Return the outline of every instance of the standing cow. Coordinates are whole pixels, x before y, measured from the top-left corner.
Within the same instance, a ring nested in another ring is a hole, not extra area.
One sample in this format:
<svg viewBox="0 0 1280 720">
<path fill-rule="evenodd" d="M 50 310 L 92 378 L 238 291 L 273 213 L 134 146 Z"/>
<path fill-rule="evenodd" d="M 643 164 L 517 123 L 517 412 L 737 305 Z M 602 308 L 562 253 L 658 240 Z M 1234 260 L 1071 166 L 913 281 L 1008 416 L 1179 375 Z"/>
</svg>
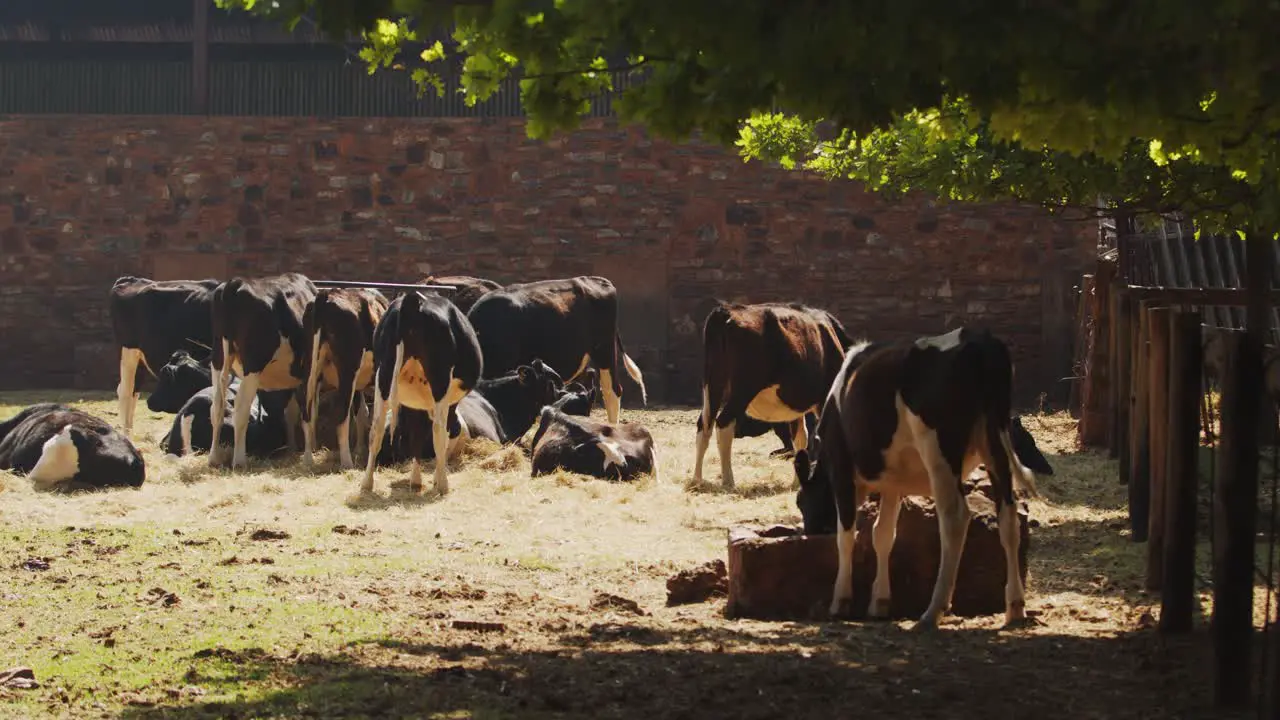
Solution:
<svg viewBox="0 0 1280 720">
<path fill-rule="evenodd" d="M 368 436 L 368 410 L 362 397 L 357 403 L 355 396 L 371 386 L 373 379 L 373 334 L 389 304 L 385 296 L 373 289 L 338 289 L 324 288 L 317 290 L 314 300 L 307 306 L 304 320 L 305 332 L 310 341 L 310 349 L 304 360 L 304 373 L 307 379 L 302 410 L 304 437 L 303 462 L 311 467 L 315 444 L 316 420 L 321 379 L 326 387 L 336 388 L 341 419 L 337 431 L 341 467 L 345 469 L 355 468 L 350 445 L 350 418 L 354 404 L 358 414 L 357 431 L 363 440 Z"/>
<path fill-rule="evenodd" d="M 213 351 L 211 359 L 214 393 L 210 408 L 210 428 L 220 427 L 226 390 L 232 371 L 242 379 L 235 399 L 233 416 L 234 438 L 233 468 L 247 467 L 246 436 L 251 406 L 259 390 L 285 390 L 298 388 L 307 379 L 303 367 L 309 348 L 304 322 L 305 309 L 315 298 L 317 289 L 310 279 L 298 273 L 287 273 L 275 276 L 248 279 L 236 277 L 221 285 L 213 293 Z M 296 394 L 290 399 L 286 415 L 288 447 L 295 450 L 299 408 Z M 223 446 L 215 436 L 209 455 L 210 467 L 224 464 Z"/>
<path fill-rule="evenodd" d="M 486 372 L 491 376 L 500 376 L 540 358 L 565 378 L 565 382 L 573 382 L 591 363 L 598 369 L 604 404 L 609 422 L 616 423 L 620 412 L 622 388 L 618 371 L 620 364 L 640 387 L 642 402 L 648 401 L 641 371 L 625 352 L 617 327 L 618 303 L 616 287 L 608 278 L 593 276 L 579 277 L 514 284 L 487 293 L 478 300 L 467 315 L 483 348 Z"/>
<path fill-rule="evenodd" d="M 720 304 L 709 313 L 703 328 L 704 361 L 703 406 L 698 418 L 693 483 L 702 482 L 703 460 L 715 427 L 722 470 L 722 487 L 734 487 L 731 454 L 737 421 L 745 415 L 767 423 L 790 423 L 793 435 L 793 448 L 798 451 L 807 447 L 809 427 L 804 416 L 817 411 L 853 342 L 838 319 L 826 311 L 796 303 Z"/>
<path fill-rule="evenodd" d="M 132 434 L 137 397 L 136 386 L 139 364 L 154 377 L 157 370 L 165 365 L 175 351 L 188 350 L 203 356 L 212 346 L 211 310 L 213 294 L 219 282 L 211 279 L 196 281 L 159 281 L 131 276 L 122 276 L 115 281 L 109 293 L 109 311 L 119 356 L 118 421 L 126 437 Z"/>
<path fill-rule="evenodd" d="M 366 472 L 361 488 L 364 493 L 373 491 L 374 473 L 390 414 L 391 431 L 394 435 L 401 406 L 411 411 L 425 412 L 430 418 L 435 458 L 434 482 L 436 491 L 443 496 L 448 490 L 447 465 L 450 424 L 456 425 L 456 405 L 477 385 L 483 370 L 482 352 L 475 331 L 467 319 L 452 302 L 438 295 L 410 291 L 392 301 L 375 331 L 373 357 L 375 370 L 373 415 L 371 425 Z M 418 457 L 422 456 L 420 422 L 405 423 L 407 452 L 412 460 L 410 486 L 416 493 L 421 490 L 421 475 Z"/>
</svg>

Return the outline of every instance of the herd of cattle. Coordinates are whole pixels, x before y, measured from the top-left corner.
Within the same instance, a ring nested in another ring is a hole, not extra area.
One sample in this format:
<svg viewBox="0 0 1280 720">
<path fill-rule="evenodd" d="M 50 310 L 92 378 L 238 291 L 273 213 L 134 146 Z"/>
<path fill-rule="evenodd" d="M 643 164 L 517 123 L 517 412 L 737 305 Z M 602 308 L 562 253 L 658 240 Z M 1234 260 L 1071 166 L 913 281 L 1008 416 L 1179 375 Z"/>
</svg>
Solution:
<svg viewBox="0 0 1280 720">
<path fill-rule="evenodd" d="M 434 487 L 440 495 L 448 492 L 447 465 L 468 437 L 515 445 L 537 425 L 527 448 L 534 476 L 562 469 L 622 481 L 659 470 L 654 439 L 643 425 L 619 421 L 624 373 L 646 397 L 642 372 L 625 351 L 618 331 L 618 292 L 607 278 L 587 276 L 505 285 L 469 276 L 427 277 L 421 283 L 434 289 L 402 289 L 392 299 L 372 288 L 320 287 L 301 274 L 195 281 L 158 281 L 126 275 L 110 289 L 110 312 L 120 360 L 118 428 L 83 411 L 50 402 L 31 406 L 0 424 L 0 467 L 26 475 L 35 485 L 140 486 L 146 475 L 144 459 L 131 441 L 141 370 L 156 380 L 147 407 L 176 416 L 160 445 L 171 456 L 206 451 L 210 466 L 246 467 L 248 458 L 298 452 L 311 468 L 321 415 L 332 416 L 340 466 L 349 470 L 364 455 L 363 492 L 372 491 L 376 467 L 409 461 L 411 489 L 421 491 L 420 461 L 434 459 Z M 882 508 L 872 529 L 877 565 L 869 616 L 887 614 L 890 594 L 888 568 L 900 499 L 908 495 L 931 496 L 937 503 L 942 556 L 932 601 L 920 623 L 931 627 L 949 605 L 970 515 L 959 481 L 984 465 L 995 490 L 1000 535 L 1008 564 L 1006 620 L 1025 618 L 1018 560 L 1015 488 L 1035 494 L 1033 475 L 1053 471 L 1011 410 L 1013 368 L 1007 345 L 984 330 L 960 328 L 942 335 L 889 342 L 856 341 L 831 313 L 796 303 L 720 304 L 705 319 L 702 406 L 697 421 L 693 482 L 702 481 L 704 454 L 716 434 L 723 487 L 733 487 L 732 440 L 775 432 L 784 444 L 774 455 L 792 456 L 806 533 L 835 533 L 840 564 L 830 612 L 842 615 L 851 596 L 855 511 L 870 492 L 879 493 Z M 608 420 L 589 419 L 598 396 Z"/>
</svg>

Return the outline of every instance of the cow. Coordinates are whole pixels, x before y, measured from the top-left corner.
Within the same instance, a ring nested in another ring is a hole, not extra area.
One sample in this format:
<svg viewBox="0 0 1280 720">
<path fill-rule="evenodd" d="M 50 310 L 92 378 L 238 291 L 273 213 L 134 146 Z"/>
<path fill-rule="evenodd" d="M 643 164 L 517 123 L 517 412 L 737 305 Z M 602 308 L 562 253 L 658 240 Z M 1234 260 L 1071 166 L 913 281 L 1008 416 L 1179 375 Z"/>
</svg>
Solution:
<svg viewBox="0 0 1280 720">
<path fill-rule="evenodd" d="M 327 387 L 336 389 L 342 419 L 337 430 L 340 463 L 343 470 L 356 467 L 351 452 L 349 419 L 354 408 L 357 412 L 357 431 L 362 439 L 367 438 L 369 424 L 367 406 L 362 398 L 356 403 L 356 395 L 371 387 L 373 377 L 373 334 L 389 303 L 385 296 L 374 289 L 320 288 L 304 314 L 305 335 L 310 339 L 310 350 L 304 358 L 303 373 L 307 377 L 302 412 L 304 438 L 303 461 L 308 468 L 312 465 L 315 446 L 316 418 L 321 380 Z"/>
<path fill-rule="evenodd" d="M 503 431 L 499 412 L 480 394 L 474 389 L 457 402 L 456 411 L 449 415 L 447 432 L 449 440 L 447 454 L 451 458 L 461 449 L 463 441 L 471 439 L 486 439 L 501 445 L 509 443 L 509 439 Z M 412 459 L 407 448 L 409 436 L 416 432 L 425 434 L 434 430 L 434 425 L 427 413 L 401 407 L 397 424 L 379 453 L 378 465 L 385 466 Z M 436 457 L 433 443 L 419 446 L 417 460 L 430 460 Z"/>
<path fill-rule="evenodd" d="M 961 327 L 942 335 L 892 342 L 873 350 L 857 347 L 848 352 L 823 404 L 812 447 L 797 449 L 793 464 L 801 489 L 796 501 L 803 511 L 833 502 L 837 521 L 838 568 L 830 610 L 833 617 L 845 614 L 852 595 L 852 556 L 856 534 L 855 513 L 871 491 L 880 494 L 880 508 L 872 530 L 877 567 L 867 617 L 885 618 L 890 606 L 889 564 L 901 499 L 909 495 L 932 497 L 936 505 L 942 555 L 931 601 L 915 626 L 922 630 L 933 629 L 950 605 L 970 514 L 960 483 L 980 464 L 985 464 L 994 490 L 1000 536 L 1006 557 L 1006 624 L 1025 622 L 1025 595 L 1018 564 L 1019 532 L 1014 493 L 1016 487 L 1038 497 L 1034 482 L 1014 453 L 1009 433 L 1013 366 L 1008 347 L 987 330 Z"/>
<path fill-rule="evenodd" d="M 118 423 L 126 436 L 132 434 L 137 397 L 136 388 L 139 364 L 154 376 L 155 370 L 165 364 L 174 352 L 181 349 L 209 352 L 212 343 L 211 310 L 213 293 L 219 282 L 211 279 L 199 280 L 158 281 L 132 276 L 122 276 L 115 281 L 109 293 L 109 309 L 115 342 L 119 354 Z"/>
<path fill-rule="evenodd" d="M 625 352 L 617 327 L 618 303 L 616 287 L 609 279 L 596 276 L 578 276 L 573 278 L 537 281 L 510 285 L 485 293 L 467 313 L 480 341 L 485 359 L 486 372 L 495 378 L 539 357 L 568 381 L 574 381 L 591 363 L 598 369 L 606 414 L 610 422 L 617 422 L 620 410 L 622 388 L 618 371 L 619 363 L 640 388 L 642 403 L 648 402 L 641 370 Z"/>
<path fill-rule="evenodd" d="M 500 284 L 488 279 L 470 276 L 433 276 L 426 277 L 419 283 L 425 285 L 449 285 L 454 287 L 454 291 L 446 291 L 448 297 L 465 315 L 483 295 L 493 290 L 502 289 Z"/>
<path fill-rule="evenodd" d="M 234 448 L 231 464 L 234 469 L 247 466 L 246 436 L 251 406 L 259 390 L 286 390 L 298 388 L 307 379 L 303 367 L 309 346 L 304 324 L 306 306 L 315 299 L 317 289 L 310 279 L 298 273 L 284 274 L 259 278 L 235 277 L 216 288 L 213 301 L 213 351 L 211 356 L 214 396 L 210 406 L 210 428 L 220 426 L 225 395 L 232 371 L 242 380 L 233 406 Z M 286 410 L 287 447 L 296 449 L 296 428 L 299 402 L 295 393 Z M 216 437 L 209 454 L 209 465 L 215 467 L 224 464 L 223 445 Z"/>
<path fill-rule="evenodd" d="M 27 477 L 38 490 L 51 489 L 56 486 L 97 488 L 118 487 L 139 487 L 145 482 L 146 468 L 144 458 L 127 436 L 105 421 L 86 412 L 56 403 L 42 403 L 26 407 L 12 417 L 0 423 L 0 470 L 12 470 Z"/>
<path fill-rule="evenodd" d="M 153 412 L 177 414 L 182 411 L 187 402 L 198 393 L 212 387 L 212 374 L 207 362 L 202 362 L 183 349 L 173 352 L 168 361 L 156 372 L 156 385 L 147 398 L 147 408 Z"/>
<path fill-rule="evenodd" d="M 807 488 L 802 486 L 797 496 L 797 505 L 801 512 L 804 534 L 809 535 L 835 534 L 837 522 L 835 506 L 827 490 L 819 491 L 817 483 L 823 483 L 827 478 L 815 477 Z M 1023 473 L 1032 476 L 1053 476 L 1054 469 L 1043 454 L 1032 435 L 1026 430 L 1018 414 L 1010 418 L 1009 435 L 1014 454 L 1023 467 Z M 986 466 L 979 466 L 984 471 Z"/>
<path fill-rule="evenodd" d="M 567 414 L 550 406 L 541 410 L 539 424 L 531 443 L 531 477 L 549 474 L 559 469 L 600 478 L 627 481 L 645 473 L 651 473 L 656 481 L 660 476 L 656 447 L 650 431 L 636 423 L 606 423 Z"/>
<path fill-rule="evenodd" d="M 723 488 L 734 488 L 731 454 L 738 419 L 745 416 L 769 423 L 788 423 L 793 435 L 793 448 L 798 451 L 808 445 L 809 424 L 802 418 L 817 411 L 853 342 L 838 319 L 824 310 L 795 303 L 736 304 L 720 302 L 709 312 L 703 327 L 704 364 L 702 408 L 697 420 L 693 485 L 702 483 L 703 463 L 712 432 L 716 428 Z"/>
<path fill-rule="evenodd" d="M 177 412 L 169 431 L 159 442 L 161 449 L 169 455 L 177 456 L 210 451 L 213 441 L 213 433 L 210 421 L 215 389 L 210 385 L 193 394 Z M 291 391 L 261 391 L 252 401 L 246 431 L 246 455 L 255 458 L 268 458 L 287 446 L 286 409 L 292 397 Z M 233 420 L 234 402 L 241 385 L 239 378 L 232 378 L 224 397 L 224 412 L 219 434 L 219 442 L 228 443 L 234 441 L 234 425 Z"/>
<path fill-rule="evenodd" d="M 770 457 L 790 458 L 794 455 L 793 428 L 793 423 L 769 423 L 758 420 L 744 413 L 734 423 L 734 439 L 750 437 L 758 437 L 772 431 L 782 442 L 782 447 L 770 452 Z M 806 413 L 803 418 L 807 436 L 811 436 L 816 426 L 816 413 Z"/>
<path fill-rule="evenodd" d="M 373 492 L 374 471 L 390 414 L 391 431 L 394 437 L 400 407 L 426 412 L 432 421 L 433 449 L 436 457 L 434 480 L 436 492 L 443 496 L 448 490 L 446 448 L 459 401 L 475 388 L 483 372 L 483 356 L 477 335 L 467 318 L 451 301 L 436 294 L 411 291 L 401 295 L 391 302 L 374 334 L 374 404 L 365 477 L 360 487 L 363 494 Z M 421 490 L 420 457 L 421 433 L 409 432 L 405 442 L 411 461 L 410 488 L 417 493 Z"/>
</svg>

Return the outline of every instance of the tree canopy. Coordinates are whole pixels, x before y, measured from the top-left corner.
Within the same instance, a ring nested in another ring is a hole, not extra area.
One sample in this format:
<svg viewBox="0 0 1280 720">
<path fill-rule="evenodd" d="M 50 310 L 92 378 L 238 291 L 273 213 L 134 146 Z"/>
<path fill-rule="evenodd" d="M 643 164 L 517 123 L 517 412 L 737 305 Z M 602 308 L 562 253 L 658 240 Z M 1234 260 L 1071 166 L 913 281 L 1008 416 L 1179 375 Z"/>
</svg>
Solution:
<svg viewBox="0 0 1280 720">
<path fill-rule="evenodd" d="M 1273 0 L 1066 0 L 975 0 L 958 4 L 917 0 L 734 0 L 215 0 L 222 7 L 241 8 L 292 24 L 305 14 L 336 39 L 351 31 L 365 33 L 363 56 L 373 67 L 403 68 L 425 88 L 445 89 L 440 77 L 448 62 L 461 61 L 460 87 L 470 102 L 486 99 L 509 74 L 518 74 L 531 137 L 576 128 L 595 94 L 611 89 L 616 71 L 640 75 L 614 99 L 621 120 L 641 122 L 657 135 L 680 140 L 696 132 L 725 145 L 736 141 L 746 120 L 745 152 L 787 158 L 799 147 L 823 152 L 802 163 L 831 174 L 858 177 L 882 189 L 921 187 L 968 199 L 1004 195 L 1063 205 L 1083 205 L 1099 193 L 1151 207 L 1195 205 L 1194 212 L 1227 226 L 1251 210 L 1250 223 L 1280 228 L 1276 141 L 1280 134 L 1280 48 L 1268 35 L 1280 13 Z M 821 119 L 843 131 L 834 143 L 816 143 L 804 135 Z M 430 31 L 443 25 L 454 29 L 446 41 L 431 40 Z M 772 143 L 783 136 L 802 143 L 789 149 Z"/>
</svg>

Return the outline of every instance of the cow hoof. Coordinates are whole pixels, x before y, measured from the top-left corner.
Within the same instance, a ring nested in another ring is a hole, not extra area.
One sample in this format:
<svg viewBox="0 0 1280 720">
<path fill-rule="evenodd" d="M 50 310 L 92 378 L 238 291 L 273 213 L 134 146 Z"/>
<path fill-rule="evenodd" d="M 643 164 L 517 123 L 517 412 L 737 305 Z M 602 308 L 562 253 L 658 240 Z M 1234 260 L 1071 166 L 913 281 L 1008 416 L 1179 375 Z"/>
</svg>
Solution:
<svg viewBox="0 0 1280 720">
<path fill-rule="evenodd" d="M 851 617 L 851 598 L 846 598 L 833 601 L 829 608 L 829 614 L 832 619 L 845 619 Z"/>
<path fill-rule="evenodd" d="M 913 632 L 921 632 L 926 633 L 938 630 L 938 616 L 927 613 L 917 620 L 911 628 Z"/>
<path fill-rule="evenodd" d="M 890 599 L 884 598 L 882 599 L 872 600 L 868 607 L 867 614 L 867 618 L 875 620 L 883 620 L 888 618 L 890 613 Z"/>
</svg>

